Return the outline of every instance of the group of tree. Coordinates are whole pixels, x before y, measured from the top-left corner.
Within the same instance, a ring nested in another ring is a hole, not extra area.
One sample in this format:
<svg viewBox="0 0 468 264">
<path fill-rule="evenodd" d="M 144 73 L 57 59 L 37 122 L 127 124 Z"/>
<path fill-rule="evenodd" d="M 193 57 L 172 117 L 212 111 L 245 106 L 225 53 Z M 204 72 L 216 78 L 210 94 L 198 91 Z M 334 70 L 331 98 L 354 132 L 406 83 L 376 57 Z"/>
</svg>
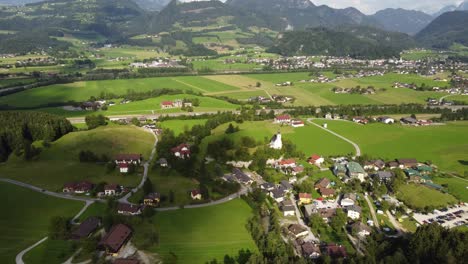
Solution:
<svg viewBox="0 0 468 264">
<path fill-rule="evenodd" d="M 3 125 L 0 128 L 0 162 L 6 161 L 10 154 L 14 152 L 18 156 L 22 155 L 27 161 L 38 154 L 38 149 L 31 143 L 40 140 L 51 142 L 74 130 L 69 121 L 64 118 L 41 112 L 32 112 L 26 111 L 22 112 L 10 111 L 0 112 L 0 123 Z"/>
<path fill-rule="evenodd" d="M 107 119 L 105 116 L 101 115 L 89 115 L 85 117 L 85 122 L 89 130 L 90 129 L 94 129 L 100 126 L 104 126 L 107 125 Z"/>
</svg>

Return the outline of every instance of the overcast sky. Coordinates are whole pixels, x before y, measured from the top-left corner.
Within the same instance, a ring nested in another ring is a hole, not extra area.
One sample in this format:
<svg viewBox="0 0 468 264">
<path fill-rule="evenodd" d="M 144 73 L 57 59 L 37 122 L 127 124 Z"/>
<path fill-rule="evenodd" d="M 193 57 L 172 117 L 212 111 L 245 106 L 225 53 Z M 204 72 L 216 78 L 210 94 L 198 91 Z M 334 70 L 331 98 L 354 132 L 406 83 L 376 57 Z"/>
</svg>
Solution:
<svg viewBox="0 0 468 264">
<path fill-rule="evenodd" d="M 313 4 L 320 5 L 325 4 L 332 7 L 337 8 L 354 7 L 365 13 L 370 14 L 374 13 L 379 10 L 387 8 L 397 8 L 399 7 L 407 9 L 412 9 L 419 10 L 431 13 L 435 12 L 439 10 L 443 7 L 449 5 L 457 5 L 464 1 L 460 0 L 312 0 Z"/>
</svg>

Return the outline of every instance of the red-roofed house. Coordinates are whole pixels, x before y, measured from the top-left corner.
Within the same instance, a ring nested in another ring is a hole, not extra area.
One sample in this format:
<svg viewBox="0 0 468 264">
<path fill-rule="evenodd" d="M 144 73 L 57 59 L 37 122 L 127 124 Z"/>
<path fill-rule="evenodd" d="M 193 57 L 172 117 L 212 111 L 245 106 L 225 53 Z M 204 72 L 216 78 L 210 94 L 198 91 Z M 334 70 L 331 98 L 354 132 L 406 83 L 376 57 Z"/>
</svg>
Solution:
<svg viewBox="0 0 468 264">
<path fill-rule="evenodd" d="M 128 226 L 121 224 L 117 224 L 111 228 L 109 232 L 103 237 L 99 244 L 99 247 L 106 249 L 106 253 L 115 256 L 117 256 L 120 250 L 127 242 L 130 238 L 132 234 L 132 230 Z"/>
<path fill-rule="evenodd" d="M 345 249 L 343 246 L 334 244 L 328 244 L 325 249 L 328 255 L 333 258 L 346 258 L 347 256 L 347 254 Z"/>
<path fill-rule="evenodd" d="M 296 167 L 296 161 L 293 159 L 284 159 L 280 161 L 279 161 L 277 165 L 280 168 L 292 168 Z"/>
<path fill-rule="evenodd" d="M 161 109 L 167 109 L 174 108 L 174 105 L 172 101 L 164 101 L 159 105 L 161 105 Z"/>
<path fill-rule="evenodd" d="M 132 163 L 136 165 L 142 162 L 142 155 L 140 154 L 117 154 L 114 159 L 116 164 L 127 163 Z"/>
<path fill-rule="evenodd" d="M 194 200 L 201 200 L 202 198 L 202 196 L 200 190 L 196 189 L 195 189 L 191 191 L 191 198 Z"/>
<path fill-rule="evenodd" d="M 180 144 L 180 145 L 175 147 L 171 149 L 171 151 L 175 157 L 182 159 L 189 158 L 190 158 L 191 151 L 190 150 L 190 146 L 187 144 Z"/>
<path fill-rule="evenodd" d="M 64 184 L 63 191 L 65 193 L 75 193 L 79 194 L 86 193 L 90 192 L 93 188 L 94 186 L 92 183 L 85 181 L 81 182 L 77 182 L 69 183 Z"/>
<path fill-rule="evenodd" d="M 308 163 L 311 164 L 313 164 L 317 166 L 319 166 L 325 161 L 324 158 L 316 154 L 314 154 L 308 159 Z"/>
<path fill-rule="evenodd" d="M 298 198 L 299 196 L 299 203 L 302 204 L 310 204 L 312 201 L 312 195 L 309 193 L 299 193 Z"/>
<path fill-rule="evenodd" d="M 292 120 L 291 122 L 291 126 L 296 128 L 297 127 L 304 127 L 305 124 L 304 123 L 302 120 L 294 119 L 296 120 Z"/>
<path fill-rule="evenodd" d="M 275 117 L 274 122 L 274 123 L 283 124 L 287 124 L 291 123 L 291 116 L 286 114 L 284 115 L 280 115 Z"/>
<path fill-rule="evenodd" d="M 128 173 L 129 168 L 129 164 L 125 163 L 119 163 L 118 165 L 120 173 Z"/>
<path fill-rule="evenodd" d="M 322 196 L 323 197 L 325 198 L 332 197 L 335 195 L 335 191 L 334 189 L 326 188 L 321 188 L 320 187 L 319 192 Z"/>
<path fill-rule="evenodd" d="M 117 194 L 119 192 L 120 188 L 117 184 L 108 184 L 104 186 L 104 192 L 106 196 L 113 196 Z"/>
</svg>

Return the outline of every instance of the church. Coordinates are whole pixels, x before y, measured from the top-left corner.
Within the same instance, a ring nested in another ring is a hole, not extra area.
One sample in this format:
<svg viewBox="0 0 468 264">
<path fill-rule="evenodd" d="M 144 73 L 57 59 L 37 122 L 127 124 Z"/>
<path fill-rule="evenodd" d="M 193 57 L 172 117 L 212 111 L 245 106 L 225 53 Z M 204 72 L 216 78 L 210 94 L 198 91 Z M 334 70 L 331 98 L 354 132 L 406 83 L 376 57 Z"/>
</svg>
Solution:
<svg viewBox="0 0 468 264">
<path fill-rule="evenodd" d="M 270 141 L 270 148 L 277 149 L 282 149 L 282 144 L 281 133 L 279 132 L 273 136 Z"/>
</svg>

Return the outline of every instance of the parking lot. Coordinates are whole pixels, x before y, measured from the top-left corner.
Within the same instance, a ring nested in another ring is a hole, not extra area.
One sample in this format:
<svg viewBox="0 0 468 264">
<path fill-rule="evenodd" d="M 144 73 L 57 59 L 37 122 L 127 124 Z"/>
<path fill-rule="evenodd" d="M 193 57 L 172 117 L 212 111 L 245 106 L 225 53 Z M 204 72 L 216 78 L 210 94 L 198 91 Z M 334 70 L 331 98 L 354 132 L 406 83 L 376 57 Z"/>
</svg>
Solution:
<svg viewBox="0 0 468 264">
<path fill-rule="evenodd" d="M 435 222 L 445 227 L 452 228 L 457 226 L 468 225 L 468 205 L 464 204 L 465 205 L 457 205 L 453 207 L 439 210 L 436 210 L 432 213 L 427 214 L 415 213 L 413 217 L 419 224 L 427 224 Z"/>
</svg>

